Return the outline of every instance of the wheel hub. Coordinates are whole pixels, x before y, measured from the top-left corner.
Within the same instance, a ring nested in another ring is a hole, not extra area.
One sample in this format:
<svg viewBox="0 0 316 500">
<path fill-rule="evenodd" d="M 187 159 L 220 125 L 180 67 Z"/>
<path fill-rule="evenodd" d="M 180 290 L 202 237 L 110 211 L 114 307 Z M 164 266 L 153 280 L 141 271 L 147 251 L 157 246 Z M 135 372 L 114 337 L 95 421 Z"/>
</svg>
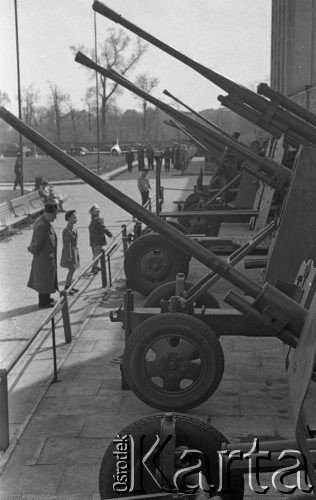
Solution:
<svg viewBox="0 0 316 500">
<path fill-rule="evenodd" d="M 160 249 L 156 249 L 143 255 L 140 260 L 139 267 L 141 275 L 152 281 L 162 281 L 168 277 L 171 271 L 171 267 L 170 256 L 164 250 Z"/>
</svg>

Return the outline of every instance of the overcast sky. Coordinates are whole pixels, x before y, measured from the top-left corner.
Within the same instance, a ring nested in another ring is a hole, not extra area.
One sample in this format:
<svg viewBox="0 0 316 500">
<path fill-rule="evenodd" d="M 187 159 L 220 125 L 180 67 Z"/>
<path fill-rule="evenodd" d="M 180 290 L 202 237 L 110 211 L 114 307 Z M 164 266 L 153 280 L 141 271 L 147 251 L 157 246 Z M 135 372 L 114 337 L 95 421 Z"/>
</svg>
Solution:
<svg viewBox="0 0 316 500">
<path fill-rule="evenodd" d="M 190 57 L 239 83 L 249 87 L 261 81 L 269 81 L 270 67 L 271 0 L 105 0 L 105 4 L 132 22 Z M 69 46 L 83 44 L 90 48 L 94 48 L 94 17 L 91 0 L 17 0 L 18 8 L 21 79 L 22 89 L 31 84 L 40 91 L 43 103 L 48 92 L 48 82 L 54 82 L 64 91 L 70 94 L 74 105 L 81 108 L 86 88 L 92 84 L 88 71 L 75 62 Z M 146 53 L 129 78 L 133 81 L 138 74 L 145 73 L 152 77 L 159 77 L 159 84 L 153 93 L 157 98 L 170 102 L 162 93 L 165 88 L 196 110 L 220 106 L 216 98 L 222 91 L 191 69 L 153 46 L 149 46 Z M 1 0 L 0 19 L 0 90 L 7 92 L 11 99 L 10 110 L 17 111 L 17 90 L 14 0 Z M 99 43 L 105 38 L 107 29 L 119 26 L 97 14 L 97 34 Z M 117 104 L 122 110 L 140 106 L 128 91 L 117 99 Z M 123 28 L 134 41 L 135 36 Z"/>
</svg>

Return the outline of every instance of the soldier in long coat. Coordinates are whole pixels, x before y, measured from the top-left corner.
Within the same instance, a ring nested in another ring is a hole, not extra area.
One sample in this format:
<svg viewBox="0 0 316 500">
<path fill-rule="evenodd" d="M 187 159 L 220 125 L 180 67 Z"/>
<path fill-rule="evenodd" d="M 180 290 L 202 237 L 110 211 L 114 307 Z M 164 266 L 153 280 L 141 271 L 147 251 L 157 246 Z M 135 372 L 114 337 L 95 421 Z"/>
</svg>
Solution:
<svg viewBox="0 0 316 500">
<path fill-rule="evenodd" d="M 44 212 L 36 221 L 34 225 L 32 240 L 27 250 L 33 254 L 33 258 L 31 270 L 27 286 L 37 291 L 39 298 L 39 307 L 53 307 L 55 301 L 50 296 L 51 293 L 55 293 L 58 289 L 57 274 L 57 236 L 51 223 L 56 219 L 58 209 L 57 204 L 46 204 Z"/>
</svg>

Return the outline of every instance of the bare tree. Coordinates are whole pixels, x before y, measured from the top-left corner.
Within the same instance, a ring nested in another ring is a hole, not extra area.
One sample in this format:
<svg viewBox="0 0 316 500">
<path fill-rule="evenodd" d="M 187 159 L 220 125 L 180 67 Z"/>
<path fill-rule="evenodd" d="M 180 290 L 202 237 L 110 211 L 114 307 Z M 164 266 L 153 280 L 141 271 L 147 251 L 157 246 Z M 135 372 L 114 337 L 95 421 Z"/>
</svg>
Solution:
<svg viewBox="0 0 316 500">
<path fill-rule="evenodd" d="M 39 121 L 40 121 L 38 105 L 39 101 L 39 91 L 35 90 L 32 84 L 22 91 L 22 104 L 23 116 L 25 121 L 27 125 L 36 127 Z"/>
<path fill-rule="evenodd" d="M 92 113 L 93 108 L 94 110 L 95 104 L 95 88 L 93 87 L 89 87 L 86 91 L 84 99 L 82 99 L 87 108 L 88 114 L 88 125 L 89 133 L 91 133 L 92 127 L 91 123 Z"/>
<path fill-rule="evenodd" d="M 73 133 L 73 141 L 76 142 L 77 142 L 77 131 L 76 116 L 76 112 L 73 106 L 70 96 L 68 96 L 66 100 L 66 104 L 69 110 L 69 112 L 71 120 Z"/>
<path fill-rule="evenodd" d="M 142 74 L 137 77 L 135 82 L 136 86 L 148 94 L 150 94 L 153 89 L 158 85 L 159 81 L 157 77 L 151 78 L 146 74 Z M 142 135 L 142 139 L 145 143 L 148 139 L 147 124 L 147 110 L 148 104 L 147 100 L 138 97 L 135 98 L 142 101 L 141 102 L 143 112 Z"/>
<path fill-rule="evenodd" d="M 51 115 L 56 127 L 57 142 L 60 146 L 61 142 L 61 120 L 66 102 L 69 98 L 69 95 L 60 90 L 56 84 L 49 82 L 50 93 L 49 97 L 49 101 L 51 108 Z"/>
<path fill-rule="evenodd" d="M 1 91 L 0 89 L 0 104 L 1 106 L 5 106 L 11 103 L 8 93 L 5 91 Z"/>
<path fill-rule="evenodd" d="M 148 46 L 138 37 L 134 45 L 130 48 L 130 37 L 124 34 L 123 30 L 108 29 L 109 35 L 99 47 L 98 52 L 98 64 L 108 69 L 112 69 L 127 77 L 128 72 L 134 68 L 146 50 Z M 101 101 L 101 125 L 102 141 L 106 143 L 106 115 L 110 105 L 113 101 L 116 95 L 122 92 L 118 83 L 113 82 L 102 75 L 98 75 L 100 83 L 99 94 Z M 95 55 L 94 50 L 87 49 L 83 46 L 78 47 L 70 46 L 71 50 L 75 52 L 79 50 L 86 52 L 95 60 Z"/>
</svg>

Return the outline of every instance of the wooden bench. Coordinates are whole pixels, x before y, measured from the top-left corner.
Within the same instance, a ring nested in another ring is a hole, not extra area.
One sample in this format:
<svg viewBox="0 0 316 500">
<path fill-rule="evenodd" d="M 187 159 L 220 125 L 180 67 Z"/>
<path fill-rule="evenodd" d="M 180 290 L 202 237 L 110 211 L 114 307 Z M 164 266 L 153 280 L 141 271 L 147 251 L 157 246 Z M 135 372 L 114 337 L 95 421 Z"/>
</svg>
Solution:
<svg viewBox="0 0 316 500">
<path fill-rule="evenodd" d="M 10 206 L 9 203 L 5 202 L 0 204 L 0 235 L 3 235 L 9 239 L 10 238 L 10 234 L 9 227 L 7 223 L 7 219 L 12 216 L 12 211 Z"/>
<path fill-rule="evenodd" d="M 24 195 L 17 198 L 12 199 L 10 202 L 13 212 L 16 217 L 21 217 L 32 219 L 32 217 L 36 216 L 40 214 L 44 211 L 44 203 L 37 190 L 32 192 Z"/>
</svg>

